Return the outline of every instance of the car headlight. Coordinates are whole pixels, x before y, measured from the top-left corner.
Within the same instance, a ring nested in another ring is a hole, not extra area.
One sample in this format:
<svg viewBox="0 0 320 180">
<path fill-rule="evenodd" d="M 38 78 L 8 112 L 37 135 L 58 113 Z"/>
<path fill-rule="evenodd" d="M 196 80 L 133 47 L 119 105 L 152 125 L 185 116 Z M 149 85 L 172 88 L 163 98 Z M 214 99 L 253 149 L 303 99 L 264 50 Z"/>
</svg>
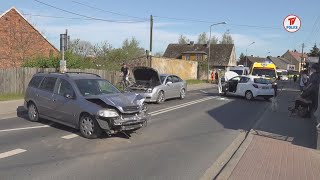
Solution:
<svg viewBox="0 0 320 180">
<path fill-rule="evenodd" d="M 153 89 L 149 88 L 148 88 L 146 92 L 148 93 L 152 93 Z"/>
<path fill-rule="evenodd" d="M 104 110 L 99 110 L 97 114 L 99 115 L 97 116 L 104 117 L 110 117 L 110 118 L 114 117 L 118 117 L 119 115 L 116 110 L 110 109 L 102 109 Z"/>
</svg>

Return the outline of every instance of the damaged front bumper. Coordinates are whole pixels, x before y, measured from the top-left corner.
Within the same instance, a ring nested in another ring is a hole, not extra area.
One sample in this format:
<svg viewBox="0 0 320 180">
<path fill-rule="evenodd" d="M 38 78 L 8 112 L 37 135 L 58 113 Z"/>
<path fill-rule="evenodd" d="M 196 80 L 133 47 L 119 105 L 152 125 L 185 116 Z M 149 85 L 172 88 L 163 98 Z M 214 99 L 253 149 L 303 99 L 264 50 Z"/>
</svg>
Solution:
<svg viewBox="0 0 320 180">
<path fill-rule="evenodd" d="M 119 132 L 128 131 L 132 131 L 137 130 L 146 126 L 147 126 L 147 123 L 150 118 L 150 116 L 149 114 L 145 112 L 140 112 L 142 113 L 128 114 L 123 114 L 118 117 L 114 118 L 97 117 L 97 120 L 101 128 L 105 130 L 108 134 L 114 134 Z"/>
</svg>

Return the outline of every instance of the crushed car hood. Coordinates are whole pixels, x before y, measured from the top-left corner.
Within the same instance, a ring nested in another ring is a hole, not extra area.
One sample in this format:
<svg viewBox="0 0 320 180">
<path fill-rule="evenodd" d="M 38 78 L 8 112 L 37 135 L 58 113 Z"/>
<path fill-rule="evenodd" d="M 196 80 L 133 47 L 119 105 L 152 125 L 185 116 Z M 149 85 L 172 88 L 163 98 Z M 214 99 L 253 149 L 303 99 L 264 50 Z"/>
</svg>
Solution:
<svg viewBox="0 0 320 180">
<path fill-rule="evenodd" d="M 132 70 L 134 78 L 136 82 L 143 81 L 152 81 L 152 83 L 154 86 L 162 84 L 161 83 L 160 78 L 158 73 L 155 69 L 148 67 L 136 67 Z"/>
<path fill-rule="evenodd" d="M 145 98 L 142 96 L 138 94 L 134 93 L 117 93 L 119 94 L 105 95 L 101 95 L 86 97 L 86 99 L 92 102 L 94 101 L 92 100 L 100 100 L 107 104 L 107 105 L 115 107 L 121 111 L 123 112 L 123 108 L 126 107 L 138 106 L 140 107 L 144 102 Z M 138 108 L 137 111 L 139 110 Z"/>
</svg>

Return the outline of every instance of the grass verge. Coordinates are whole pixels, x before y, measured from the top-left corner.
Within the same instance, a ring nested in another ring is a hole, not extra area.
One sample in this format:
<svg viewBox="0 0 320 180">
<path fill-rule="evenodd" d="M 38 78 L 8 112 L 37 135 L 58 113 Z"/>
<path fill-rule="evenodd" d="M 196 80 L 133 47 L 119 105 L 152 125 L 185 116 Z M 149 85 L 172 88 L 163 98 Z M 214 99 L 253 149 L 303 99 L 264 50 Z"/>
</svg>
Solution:
<svg viewBox="0 0 320 180">
<path fill-rule="evenodd" d="M 11 93 L 7 93 L 5 94 L 0 94 L 0 101 L 6 101 L 10 100 L 23 99 L 24 95 L 22 94 Z"/>
</svg>

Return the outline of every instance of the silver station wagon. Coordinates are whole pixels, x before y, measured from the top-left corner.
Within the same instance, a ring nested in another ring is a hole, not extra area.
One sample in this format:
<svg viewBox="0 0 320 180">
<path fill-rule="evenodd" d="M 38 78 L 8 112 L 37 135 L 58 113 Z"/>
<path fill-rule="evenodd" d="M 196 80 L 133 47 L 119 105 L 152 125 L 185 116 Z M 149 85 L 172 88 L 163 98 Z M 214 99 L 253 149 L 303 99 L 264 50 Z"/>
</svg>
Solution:
<svg viewBox="0 0 320 180">
<path fill-rule="evenodd" d="M 179 77 L 175 75 L 167 74 L 159 74 L 155 69 L 147 67 L 136 67 L 132 70 L 134 75 L 135 83 L 127 88 L 127 90 L 132 92 L 136 92 L 146 98 L 146 102 L 151 102 L 162 103 L 168 99 L 177 98 L 184 99 L 186 95 L 187 87 L 187 83 Z"/>
<path fill-rule="evenodd" d="M 75 72 L 73 73 L 39 73 L 34 75 L 29 84 L 25 96 L 25 107 L 28 111 L 28 116 L 31 121 L 37 121 L 41 118 L 47 119 L 64 125 L 79 129 L 82 135 L 87 138 L 98 138 L 104 131 L 109 135 L 121 132 L 131 132 L 141 128 L 146 124 L 149 117 L 147 113 L 147 108 L 144 102 L 145 98 L 138 94 L 134 93 L 122 93 L 108 81 L 95 74 Z"/>
</svg>

